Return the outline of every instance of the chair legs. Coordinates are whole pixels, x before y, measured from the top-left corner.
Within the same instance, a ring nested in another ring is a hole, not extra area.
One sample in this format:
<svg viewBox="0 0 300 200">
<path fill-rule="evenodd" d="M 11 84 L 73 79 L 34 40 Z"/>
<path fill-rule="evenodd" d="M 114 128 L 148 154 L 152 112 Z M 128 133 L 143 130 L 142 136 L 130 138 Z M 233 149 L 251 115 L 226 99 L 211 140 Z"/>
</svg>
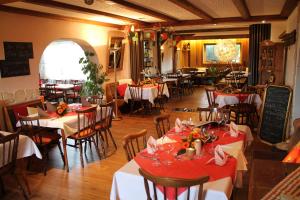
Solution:
<svg viewBox="0 0 300 200">
<path fill-rule="evenodd" d="M 14 171 L 13 174 L 12 174 L 17 182 L 17 183 L 21 189 L 23 194 L 24 198 L 27 200 L 29 199 L 28 194 L 27 196 L 26 192 L 19 179 L 15 173 Z"/>
</svg>

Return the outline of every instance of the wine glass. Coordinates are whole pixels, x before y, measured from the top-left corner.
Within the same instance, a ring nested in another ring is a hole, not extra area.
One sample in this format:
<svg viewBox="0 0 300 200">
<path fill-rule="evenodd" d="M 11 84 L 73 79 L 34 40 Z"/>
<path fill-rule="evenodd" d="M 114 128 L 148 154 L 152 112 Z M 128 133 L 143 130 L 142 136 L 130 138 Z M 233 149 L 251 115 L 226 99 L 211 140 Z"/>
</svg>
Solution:
<svg viewBox="0 0 300 200">
<path fill-rule="evenodd" d="M 154 152 L 154 155 L 152 159 L 155 161 L 151 164 L 156 167 L 161 165 L 160 162 L 158 150 L 159 152 L 159 150 L 157 145 L 153 145 L 152 148 Z"/>
</svg>

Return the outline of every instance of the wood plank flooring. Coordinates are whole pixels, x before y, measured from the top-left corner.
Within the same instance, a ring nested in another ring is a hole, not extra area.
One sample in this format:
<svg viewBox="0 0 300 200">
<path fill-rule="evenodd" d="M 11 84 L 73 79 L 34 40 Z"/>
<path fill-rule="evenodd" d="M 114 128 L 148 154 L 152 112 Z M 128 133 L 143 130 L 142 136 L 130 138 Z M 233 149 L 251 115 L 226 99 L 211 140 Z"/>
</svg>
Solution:
<svg viewBox="0 0 300 200">
<path fill-rule="evenodd" d="M 110 156 L 104 160 L 99 160 L 93 146 L 91 151 L 88 146 L 85 162 L 85 167 L 81 169 L 80 162 L 79 151 L 71 147 L 68 147 L 68 153 L 70 169 L 68 174 L 63 168 L 63 163 L 61 159 L 57 148 L 52 151 L 50 155 L 49 166 L 46 177 L 41 171 L 29 171 L 27 176 L 32 192 L 31 199 L 46 199 L 50 200 L 63 199 L 90 199 L 105 200 L 109 199 L 113 174 L 127 162 L 125 156 L 122 146 L 122 138 L 127 134 L 136 132 L 142 129 L 148 129 L 148 135 L 156 136 L 155 128 L 153 122 L 154 115 L 146 116 L 123 116 L 122 121 L 113 121 L 112 132 L 118 146 L 116 151 L 112 150 L 114 145 L 110 144 Z M 183 119 L 187 119 L 191 116 L 193 120 L 198 120 L 198 113 L 184 112 L 173 112 L 172 109 L 178 107 L 196 108 L 199 106 L 207 106 L 207 101 L 204 88 L 195 88 L 194 94 L 190 96 L 185 96 L 180 99 L 171 99 L 166 106 L 165 112 L 171 113 L 171 124 L 174 124 L 176 117 Z M 7 192 L 3 199 L 21 199 L 23 198 L 20 192 L 16 187 L 15 181 L 8 176 L 4 180 Z M 246 199 L 246 193 L 242 192 L 237 199 Z M 38 168 L 38 162 L 33 162 L 32 168 Z"/>
</svg>

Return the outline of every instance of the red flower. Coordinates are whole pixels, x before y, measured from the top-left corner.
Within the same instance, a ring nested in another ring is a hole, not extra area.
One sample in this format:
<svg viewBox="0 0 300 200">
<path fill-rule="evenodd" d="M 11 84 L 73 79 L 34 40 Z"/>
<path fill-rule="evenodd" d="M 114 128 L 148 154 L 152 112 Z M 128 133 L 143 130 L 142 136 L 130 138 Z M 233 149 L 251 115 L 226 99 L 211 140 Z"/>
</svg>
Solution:
<svg viewBox="0 0 300 200">
<path fill-rule="evenodd" d="M 198 133 L 193 133 L 193 137 L 194 139 L 199 138 L 200 138 L 200 134 Z"/>
<path fill-rule="evenodd" d="M 182 145 L 183 148 L 188 148 L 189 146 L 189 142 L 184 142 Z"/>
</svg>

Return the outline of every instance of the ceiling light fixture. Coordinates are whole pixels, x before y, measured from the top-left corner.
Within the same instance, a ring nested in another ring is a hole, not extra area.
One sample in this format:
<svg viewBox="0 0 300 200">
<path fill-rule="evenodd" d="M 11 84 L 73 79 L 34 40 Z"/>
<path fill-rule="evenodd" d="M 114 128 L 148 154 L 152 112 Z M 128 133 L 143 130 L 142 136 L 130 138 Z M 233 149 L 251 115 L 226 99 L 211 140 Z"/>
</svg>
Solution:
<svg viewBox="0 0 300 200">
<path fill-rule="evenodd" d="M 217 23 L 213 24 L 215 26 L 218 24 L 215 24 Z"/>
<path fill-rule="evenodd" d="M 264 24 L 266 23 L 266 20 L 264 20 L 260 21 Z"/>
<path fill-rule="evenodd" d="M 90 5 L 92 5 L 94 2 L 94 0 L 84 0 L 85 4 Z"/>
</svg>

